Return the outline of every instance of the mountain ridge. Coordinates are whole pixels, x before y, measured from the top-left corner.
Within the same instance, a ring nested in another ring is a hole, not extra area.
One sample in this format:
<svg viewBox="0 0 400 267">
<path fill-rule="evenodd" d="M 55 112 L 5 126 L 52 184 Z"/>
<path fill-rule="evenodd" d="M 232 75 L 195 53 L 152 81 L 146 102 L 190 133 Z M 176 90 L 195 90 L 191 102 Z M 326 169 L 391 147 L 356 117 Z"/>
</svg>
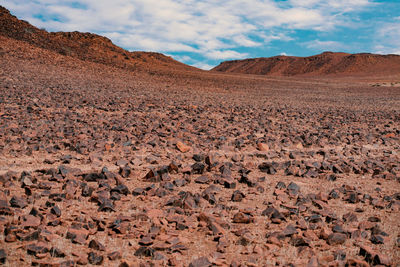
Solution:
<svg viewBox="0 0 400 267">
<path fill-rule="evenodd" d="M 308 75 L 312 76 L 319 75 L 375 75 L 380 74 L 389 75 L 400 74 L 400 55 L 388 54 L 390 55 L 381 55 L 369 53 L 364 53 L 352 54 L 340 52 L 324 52 L 317 55 L 307 57 L 285 56 L 281 56 L 253 58 L 239 60 L 225 61 L 212 69 L 214 71 L 233 73 L 252 74 L 274 76 L 287 76 Z"/>
<path fill-rule="evenodd" d="M 44 29 L 40 29 L 32 25 L 28 21 L 21 20 L 11 14 L 9 10 L 0 5 L 0 35 L 17 40 L 26 42 L 37 47 L 56 52 L 60 54 L 77 58 L 81 60 L 94 62 L 121 68 L 125 68 L 133 70 L 140 69 L 156 69 L 168 67 L 173 67 L 174 69 L 193 70 L 197 70 L 196 68 L 185 64 L 175 60 L 171 57 L 155 52 L 130 52 L 112 43 L 112 41 L 106 37 L 92 33 L 72 32 L 48 32 Z"/>
</svg>

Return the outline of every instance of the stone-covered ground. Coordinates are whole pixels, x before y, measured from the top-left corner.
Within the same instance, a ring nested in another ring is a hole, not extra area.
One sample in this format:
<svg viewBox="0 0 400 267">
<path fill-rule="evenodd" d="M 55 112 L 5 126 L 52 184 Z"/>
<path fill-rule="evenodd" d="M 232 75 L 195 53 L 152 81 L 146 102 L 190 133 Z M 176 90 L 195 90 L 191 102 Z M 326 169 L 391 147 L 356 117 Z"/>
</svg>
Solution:
<svg viewBox="0 0 400 267">
<path fill-rule="evenodd" d="M 126 71 L 93 63 L 88 63 L 30 46 L 21 42 L 1 37 L 0 83 L 0 261 L 7 266 L 63 266 L 92 265 L 117 266 L 282 266 L 398 266 L 400 258 L 400 93 L 397 88 L 372 88 L 368 82 L 351 79 L 272 78 L 199 72 L 144 73 Z"/>
</svg>

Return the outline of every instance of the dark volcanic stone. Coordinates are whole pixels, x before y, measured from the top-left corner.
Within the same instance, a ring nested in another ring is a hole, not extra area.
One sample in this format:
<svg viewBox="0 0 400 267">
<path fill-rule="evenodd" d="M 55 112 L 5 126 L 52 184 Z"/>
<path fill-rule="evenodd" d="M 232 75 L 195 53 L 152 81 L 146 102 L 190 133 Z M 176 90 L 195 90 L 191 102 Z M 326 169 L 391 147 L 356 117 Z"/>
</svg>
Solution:
<svg viewBox="0 0 400 267">
<path fill-rule="evenodd" d="M 195 174 L 203 174 L 205 168 L 205 164 L 198 162 L 196 162 L 196 163 L 192 165 L 192 173 Z"/>
<path fill-rule="evenodd" d="M 15 196 L 11 198 L 10 203 L 11 207 L 21 208 L 21 209 L 25 208 L 28 204 L 26 200 L 26 199 L 21 198 L 19 197 L 15 197 Z"/>
<path fill-rule="evenodd" d="M 143 257 L 152 257 L 154 254 L 155 250 L 153 248 L 149 247 L 141 246 L 140 248 L 135 251 L 134 255 L 136 256 Z"/>
<path fill-rule="evenodd" d="M 206 176 L 201 176 L 195 179 L 196 184 L 197 183 L 204 184 L 206 184 L 210 182 L 210 179 Z"/>
<path fill-rule="evenodd" d="M 7 257 L 6 253 L 4 249 L 0 249 L 0 262 L 1 264 L 5 264 Z"/>
<path fill-rule="evenodd" d="M 242 200 L 245 196 L 241 191 L 237 190 L 235 191 L 234 191 L 232 195 L 231 200 L 235 202 L 241 202 Z"/>
<path fill-rule="evenodd" d="M 208 258 L 203 256 L 203 257 L 198 258 L 193 261 L 189 264 L 189 267 L 207 267 L 212 265 L 210 261 L 209 262 Z"/>
<path fill-rule="evenodd" d="M 90 248 L 101 251 L 105 251 L 105 246 L 98 241 L 96 240 L 91 240 L 89 243 L 89 248 Z"/>
<path fill-rule="evenodd" d="M 127 186 L 123 184 L 119 184 L 119 185 L 111 189 L 111 192 L 116 192 L 120 194 L 127 195 L 129 194 L 129 190 Z"/>
<path fill-rule="evenodd" d="M 88 260 L 90 264 L 96 265 L 100 265 L 103 263 L 103 259 L 104 260 L 102 255 L 99 255 L 93 252 L 90 252 L 88 255 Z"/>
<path fill-rule="evenodd" d="M 374 244 L 384 244 L 384 240 L 383 236 L 379 235 L 372 235 L 370 239 L 370 241 Z"/>
<path fill-rule="evenodd" d="M 300 189 L 300 188 L 296 183 L 292 182 L 288 185 L 287 189 L 288 191 L 291 195 L 297 195 L 299 193 Z"/>
<path fill-rule="evenodd" d="M 56 205 L 54 205 L 51 210 L 51 213 L 57 216 L 58 217 L 62 216 L 61 215 L 61 211 L 60 208 Z"/>
<path fill-rule="evenodd" d="M 114 206 L 111 200 L 109 199 L 102 199 L 98 211 L 103 211 L 110 212 L 115 211 L 114 208 Z"/>
<path fill-rule="evenodd" d="M 328 236 L 328 240 L 327 241 L 329 245 L 338 245 L 343 244 L 346 240 L 346 235 L 342 233 L 333 233 Z"/>
</svg>

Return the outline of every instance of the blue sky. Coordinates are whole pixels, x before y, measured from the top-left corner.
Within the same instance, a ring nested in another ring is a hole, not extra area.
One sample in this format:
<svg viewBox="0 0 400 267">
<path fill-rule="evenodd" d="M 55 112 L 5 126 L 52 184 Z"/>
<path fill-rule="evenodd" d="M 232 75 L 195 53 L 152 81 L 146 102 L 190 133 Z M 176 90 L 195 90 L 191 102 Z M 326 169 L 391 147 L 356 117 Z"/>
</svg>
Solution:
<svg viewBox="0 0 400 267">
<path fill-rule="evenodd" d="M 0 4 L 9 9 L 14 15 L 48 31 L 79 31 L 96 33 L 108 37 L 116 44 L 130 51 L 155 51 L 170 55 L 179 61 L 205 69 L 218 65 L 221 61 L 254 57 L 266 57 L 280 55 L 310 56 L 325 51 L 347 52 L 352 53 L 367 52 L 385 54 L 400 54 L 400 0 L 198 0 L 77 0 L 73 1 L 59 0 L 1 0 Z"/>
</svg>

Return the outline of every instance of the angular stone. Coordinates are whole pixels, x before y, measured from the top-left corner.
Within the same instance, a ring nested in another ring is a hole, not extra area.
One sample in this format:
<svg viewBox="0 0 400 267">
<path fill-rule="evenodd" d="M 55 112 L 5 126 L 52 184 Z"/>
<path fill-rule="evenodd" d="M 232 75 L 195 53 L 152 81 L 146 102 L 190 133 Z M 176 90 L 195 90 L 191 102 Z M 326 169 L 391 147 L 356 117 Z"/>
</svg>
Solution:
<svg viewBox="0 0 400 267">
<path fill-rule="evenodd" d="M 191 148 L 185 144 L 179 141 L 176 144 L 177 149 L 181 152 L 184 153 L 188 152 Z"/>
<path fill-rule="evenodd" d="M 104 251 L 106 250 L 104 245 L 102 244 L 98 241 L 93 239 L 93 241 L 92 239 L 89 243 L 89 248 L 96 249 L 94 250 Z"/>
<path fill-rule="evenodd" d="M 10 203 L 11 207 L 21 208 L 21 209 L 25 208 L 28 204 L 26 200 L 26 199 L 19 197 L 15 197 L 15 196 L 11 198 Z"/>
<path fill-rule="evenodd" d="M 189 267 L 207 267 L 212 265 L 208 258 L 204 256 L 202 257 L 200 257 L 196 259 L 189 264 Z"/>
<path fill-rule="evenodd" d="M 88 260 L 90 264 L 96 265 L 100 265 L 102 264 L 104 259 L 102 255 L 99 255 L 94 252 L 90 252 L 88 255 Z"/>
<path fill-rule="evenodd" d="M 245 196 L 241 191 L 237 190 L 235 191 L 234 191 L 231 197 L 231 200 L 234 202 L 241 202 L 242 200 Z"/>
<path fill-rule="evenodd" d="M 342 233 L 333 233 L 329 235 L 327 241 L 329 245 L 338 245 L 343 244 L 346 240 L 346 235 Z"/>
<path fill-rule="evenodd" d="M 233 218 L 233 222 L 236 223 L 243 223 L 248 224 L 254 222 L 254 218 L 251 216 L 242 212 L 237 212 L 234 216 Z"/>
</svg>

